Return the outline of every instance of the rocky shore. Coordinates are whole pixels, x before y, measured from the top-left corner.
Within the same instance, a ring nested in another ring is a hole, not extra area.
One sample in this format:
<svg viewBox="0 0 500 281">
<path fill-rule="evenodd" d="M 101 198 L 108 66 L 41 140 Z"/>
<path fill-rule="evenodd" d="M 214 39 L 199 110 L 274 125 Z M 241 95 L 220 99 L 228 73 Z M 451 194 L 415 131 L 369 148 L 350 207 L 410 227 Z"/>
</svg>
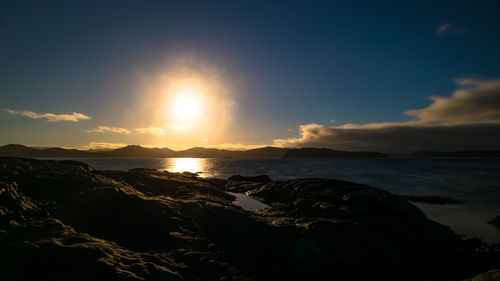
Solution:
<svg viewBox="0 0 500 281">
<path fill-rule="evenodd" d="M 428 219 L 419 209 L 401 197 L 369 186 L 329 179 L 299 179 L 277 183 L 265 176 L 255 177 L 233 176 L 226 180 L 202 178 L 190 173 L 171 173 L 145 169 L 126 171 L 98 171 L 81 162 L 69 161 L 45 161 L 17 158 L 0 158 L 0 280 L 313 280 L 466 280 L 485 272 L 472 280 L 499 280 L 500 252 L 491 245 L 486 245 L 477 240 L 463 240 L 448 228 Z M 246 211 L 233 204 L 235 197 L 226 192 L 244 192 L 271 207 L 254 212 Z"/>
</svg>

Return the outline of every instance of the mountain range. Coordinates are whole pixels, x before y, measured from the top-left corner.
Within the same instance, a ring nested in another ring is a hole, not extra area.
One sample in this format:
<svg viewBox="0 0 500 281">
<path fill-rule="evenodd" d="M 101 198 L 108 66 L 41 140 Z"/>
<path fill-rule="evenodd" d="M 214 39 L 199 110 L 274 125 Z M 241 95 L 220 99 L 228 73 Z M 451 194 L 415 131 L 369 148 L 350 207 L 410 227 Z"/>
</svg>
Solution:
<svg viewBox="0 0 500 281">
<path fill-rule="evenodd" d="M 204 158 L 375 158 L 388 157 L 399 158 L 403 157 L 412 158 L 431 158 L 454 157 L 500 157 L 500 151 L 483 151 L 479 150 L 471 151 L 442 152 L 434 151 L 418 151 L 406 154 L 387 154 L 379 152 L 355 151 L 342 151 L 324 148 L 288 148 L 268 147 L 246 150 L 228 150 L 212 148 L 195 147 L 179 151 L 175 151 L 168 148 L 148 148 L 137 145 L 129 145 L 118 149 L 102 150 L 87 150 L 69 149 L 56 147 L 46 148 L 38 148 L 26 146 L 18 144 L 9 144 L 4 146 L 0 146 L 0 156 L 19 157 L 57 157 L 80 158 L 177 158 L 181 157 Z"/>
</svg>

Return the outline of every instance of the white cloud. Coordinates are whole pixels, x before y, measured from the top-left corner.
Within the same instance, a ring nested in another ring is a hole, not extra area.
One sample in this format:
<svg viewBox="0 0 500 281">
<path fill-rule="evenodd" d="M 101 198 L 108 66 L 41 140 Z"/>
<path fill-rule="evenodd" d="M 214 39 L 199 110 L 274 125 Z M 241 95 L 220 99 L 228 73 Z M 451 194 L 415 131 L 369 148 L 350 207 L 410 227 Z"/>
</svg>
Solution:
<svg viewBox="0 0 500 281">
<path fill-rule="evenodd" d="M 81 120 L 87 120 L 91 118 L 91 117 L 80 113 L 74 112 L 71 114 L 61 114 L 45 113 L 41 114 L 30 111 L 24 110 L 16 110 L 6 109 L 4 110 L 10 114 L 11 114 L 23 116 L 33 119 L 43 119 L 49 122 L 65 121 L 74 122 L 78 122 Z"/>
<path fill-rule="evenodd" d="M 447 24 L 449 23 L 438 26 L 437 31 L 438 34 L 441 34 L 448 31 L 449 29 L 450 31 L 451 25 L 452 24 Z"/>
<path fill-rule="evenodd" d="M 149 127 L 145 128 L 139 128 L 135 129 L 135 131 L 141 134 L 149 134 L 158 136 L 162 136 L 165 135 L 165 132 L 163 128 L 157 127 Z"/>
<path fill-rule="evenodd" d="M 246 144 L 236 143 L 223 143 L 225 144 L 211 145 L 207 145 L 203 147 L 212 148 L 222 149 L 231 150 L 245 150 L 261 148 L 268 146 L 270 145 L 259 144 L 261 145 Z"/>
<path fill-rule="evenodd" d="M 460 87 L 449 97 L 432 97 L 432 104 L 422 109 L 410 110 L 405 113 L 416 118 L 406 122 L 393 122 L 360 124 L 348 124 L 340 126 L 326 126 L 313 123 L 300 126 L 300 136 L 295 138 L 273 140 L 275 145 L 285 147 L 326 147 L 343 150 L 374 150 L 390 152 L 403 152 L 417 150 L 453 150 L 476 149 L 500 149 L 500 80 L 483 80 L 461 79 L 456 81 Z"/>
<path fill-rule="evenodd" d="M 500 123 L 500 80 L 487 80 L 459 79 L 455 82 L 462 87 L 457 90 L 449 97 L 431 97 L 433 103 L 426 108 L 406 111 L 406 114 L 417 118 L 416 122 L 425 125 L 460 125 L 471 124 Z"/>
<path fill-rule="evenodd" d="M 437 33 L 441 35 L 441 34 L 450 33 L 463 33 L 467 30 L 464 28 L 460 28 L 456 27 L 449 23 L 444 23 L 446 24 L 439 25 L 437 28 Z"/>
<path fill-rule="evenodd" d="M 131 131 L 124 128 L 114 127 L 102 126 L 98 126 L 97 128 L 86 130 L 86 132 L 93 133 L 91 132 L 101 133 L 110 132 L 115 133 L 130 134 L 131 132 Z"/>
<path fill-rule="evenodd" d="M 82 149 L 115 149 L 127 146 L 127 144 L 123 143 L 116 143 L 98 142 L 91 142 L 87 145 L 82 146 Z"/>
</svg>

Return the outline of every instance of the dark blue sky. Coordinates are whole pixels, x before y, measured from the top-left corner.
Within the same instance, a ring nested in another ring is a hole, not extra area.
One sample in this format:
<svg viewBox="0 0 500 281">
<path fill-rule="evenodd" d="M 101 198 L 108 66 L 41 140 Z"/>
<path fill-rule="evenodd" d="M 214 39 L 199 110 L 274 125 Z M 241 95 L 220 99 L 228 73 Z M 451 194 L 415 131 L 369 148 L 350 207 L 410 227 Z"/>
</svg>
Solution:
<svg viewBox="0 0 500 281">
<path fill-rule="evenodd" d="M 500 4 L 496 1 L 424 1 L 388 3 L 376 1 L 261 1 L 98 1 L 94 2 L 80 1 L 3 1 L 0 5 L 0 102 L 2 109 L 27 110 L 39 113 L 82 113 L 93 118 L 73 124 L 26 119 L 3 112 L 0 117 L 1 143 L 15 142 L 36 145 L 59 145 L 80 147 L 92 141 L 117 142 L 117 138 L 90 135 L 84 131 L 98 125 L 130 128 L 130 116 L 141 90 L 135 78 L 140 73 L 158 73 L 175 57 L 190 57 L 198 63 L 222 70 L 224 79 L 230 82 L 236 106 L 225 140 L 219 142 L 252 144 L 271 143 L 273 139 L 297 136 L 297 126 L 311 123 L 343 125 L 347 123 L 398 122 L 410 120 L 403 112 L 410 109 L 424 108 L 430 104 L 429 95 L 450 96 L 457 87 L 453 79 L 462 78 L 494 79 L 500 77 Z M 439 33 L 438 27 L 449 24 L 447 29 Z M 133 126 L 143 126 L 135 120 Z"/>
</svg>

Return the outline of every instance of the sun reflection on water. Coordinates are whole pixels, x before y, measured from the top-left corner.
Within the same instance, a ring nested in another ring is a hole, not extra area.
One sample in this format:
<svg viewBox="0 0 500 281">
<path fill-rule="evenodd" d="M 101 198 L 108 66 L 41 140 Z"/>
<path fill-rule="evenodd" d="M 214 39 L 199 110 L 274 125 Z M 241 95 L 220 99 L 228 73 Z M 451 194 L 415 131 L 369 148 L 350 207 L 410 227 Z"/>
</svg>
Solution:
<svg viewBox="0 0 500 281">
<path fill-rule="evenodd" d="M 169 158 L 168 161 L 167 165 L 166 170 L 170 172 L 188 172 L 195 173 L 202 172 L 202 173 L 206 171 L 206 165 L 207 167 L 206 159 L 200 158 Z"/>
</svg>

